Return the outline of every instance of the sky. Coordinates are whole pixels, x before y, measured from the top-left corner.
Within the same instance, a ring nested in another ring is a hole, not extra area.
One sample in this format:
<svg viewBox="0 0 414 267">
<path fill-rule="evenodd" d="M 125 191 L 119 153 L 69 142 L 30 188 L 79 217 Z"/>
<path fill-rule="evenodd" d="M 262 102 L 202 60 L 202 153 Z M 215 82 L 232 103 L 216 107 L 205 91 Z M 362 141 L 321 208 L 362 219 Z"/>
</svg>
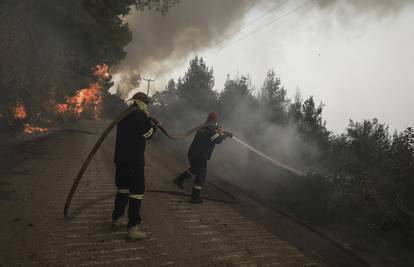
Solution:
<svg viewBox="0 0 414 267">
<path fill-rule="evenodd" d="M 402 130 L 409 126 L 414 126 L 414 106 L 411 102 L 414 98 L 414 13 L 414 5 L 407 4 L 401 7 L 392 9 L 387 6 L 392 0 L 379 7 L 370 7 L 372 0 L 364 0 L 366 5 L 351 5 L 341 0 L 324 8 L 316 1 L 312 1 L 296 11 L 291 11 L 308 1 L 302 0 L 287 1 L 284 6 L 259 20 L 256 20 L 274 7 L 279 1 L 260 1 L 255 5 L 243 2 L 246 8 L 238 11 L 248 10 L 244 17 L 228 26 L 222 33 L 216 34 L 206 45 L 194 45 L 198 38 L 184 38 L 185 45 L 175 47 L 171 45 L 168 54 L 160 54 L 156 59 L 137 66 L 141 75 L 158 79 L 152 85 L 153 90 L 161 90 L 170 78 L 176 79 L 184 74 L 188 66 L 188 61 L 196 55 L 203 57 L 208 65 L 213 68 L 216 82 L 215 89 L 221 90 L 228 75 L 250 75 L 254 88 L 259 89 L 268 70 L 273 68 L 281 80 L 291 99 L 299 89 L 303 98 L 314 95 L 315 101 L 324 103 L 324 118 L 327 122 L 327 128 L 335 133 L 343 133 L 350 119 L 357 121 L 376 118 L 390 126 L 390 130 Z M 221 29 L 221 22 L 204 29 L 197 24 L 204 26 L 205 21 L 194 21 L 194 28 L 214 32 L 217 28 Z M 174 12 L 187 12 L 184 7 L 178 6 L 164 17 L 156 18 L 168 21 L 168 16 L 174 16 Z M 129 20 L 134 33 L 134 24 L 139 25 L 139 19 Z M 127 57 L 131 61 L 136 53 L 130 52 Z M 130 69 L 135 67 L 129 64 L 123 64 L 127 67 L 118 70 Z M 140 90 L 144 90 L 147 84 L 141 84 Z M 185 30 L 191 29 L 191 20 Z M 147 17 L 158 16 L 150 12 Z M 154 22 L 147 19 L 147 25 Z M 178 5 L 187 4 L 185 0 Z M 131 47 L 136 47 L 133 41 Z M 186 35 L 174 34 L 181 37 Z"/>
</svg>

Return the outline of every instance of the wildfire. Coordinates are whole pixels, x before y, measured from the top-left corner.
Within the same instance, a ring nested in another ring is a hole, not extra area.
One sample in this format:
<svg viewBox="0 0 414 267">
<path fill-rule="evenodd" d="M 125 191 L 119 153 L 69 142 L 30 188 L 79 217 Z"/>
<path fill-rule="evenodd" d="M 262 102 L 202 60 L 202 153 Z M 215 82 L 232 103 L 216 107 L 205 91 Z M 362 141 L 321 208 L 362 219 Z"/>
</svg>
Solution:
<svg viewBox="0 0 414 267">
<path fill-rule="evenodd" d="M 95 70 L 93 74 L 95 76 L 103 80 L 108 80 L 110 77 L 111 76 L 109 70 L 109 66 L 105 64 L 100 64 L 102 65 L 96 65 Z"/>
<path fill-rule="evenodd" d="M 104 82 L 112 78 L 109 70 L 109 66 L 105 64 L 96 65 L 92 71 L 93 75 L 97 78 L 96 82 L 90 84 L 89 88 L 83 88 L 76 91 L 74 95 L 65 97 L 65 102 L 55 104 L 55 109 L 58 114 L 63 114 L 68 113 L 77 116 L 79 116 L 87 110 L 93 112 L 95 118 L 97 118 L 101 111 L 101 107 L 103 100 L 103 96 L 102 91 L 104 87 Z M 27 115 L 26 108 L 22 102 L 18 102 L 11 110 L 15 120 L 19 120 L 25 122 Z M 24 123 L 23 133 L 30 134 L 48 131 L 48 129 L 32 125 L 28 123 Z M 0 118 L 4 117 L 0 112 Z"/>
<path fill-rule="evenodd" d="M 27 116 L 26 110 L 24 105 L 22 103 L 18 103 L 14 109 L 14 118 L 17 119 L 25 119 Z"/>
<path fill-rule="evenodd" d="M 91 84 L 89 88 L 83 88 L 76 91 L 75 95 L 70 97 L 66 97 L 66 103 L 60 104 L 60 103 L 55 105 L 55 109 L 59 114 L 63 114 L 69 112 L 77 116 L 79 116 L 86 110 L 91 107 L 93 108 L 95 118 L 98 117 L 101 109 L 102 99 L 102 81 L 110 79 L 111 76 L 109 70 L 109 66 L 105 64 L 100 65 L 96 65 L 93 75 L 99 78 L 99 81 Z"/>
<path fill-rule="evenodd" d="M 26 109 L 23 103 L 18 103 L 14 109 L 14 118 L 19 120 L 23 120 L 26 119 L 27 115 Z M 31 125 L 25 122 L 23 132 L 27 134 L 31 134 L 39 132 L 43 132 L 48 131 L 48 129 Z"/>
<path fill-rule="evenodd" d="M 56 104 L 55 107 L 57 112 L 61 114 L 67 112 L 69 109 L 69 105 L 67 104 Z"/>
<path fill-rule="evenodd" d="M 70 112 L 76 116 L 80 116 L 88 107 L 92 107 L 96 118 L 99 115 L 100 105 L 102 102 L 102 87 L 99 82 L 91 84 L 90 88 L 84 88 L 77 91 L 74 96 L 70 97 L 66 97 L 66 103 L 62 104 L 56 104 L 55 107 L 56 111 L 60 114 L 67 113 L 65 112 Z"/>
<path fill-rule="evenodd" d="M 29 124 L 24 124 L 24 128 L 23 132 L 27 134 L 31 134 L 39 132 L 44 132 L 49 130 L 46 128 L 39 127 L 33 126 Z"/>
</svg>

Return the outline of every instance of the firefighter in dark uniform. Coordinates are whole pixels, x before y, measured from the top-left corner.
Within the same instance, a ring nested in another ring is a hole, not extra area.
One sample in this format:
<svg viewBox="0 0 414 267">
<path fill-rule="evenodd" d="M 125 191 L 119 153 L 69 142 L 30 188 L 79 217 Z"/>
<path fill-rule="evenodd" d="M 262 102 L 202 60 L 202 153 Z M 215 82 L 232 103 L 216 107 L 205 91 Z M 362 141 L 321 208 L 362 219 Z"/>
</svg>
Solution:
<svg viewBox="0 0 414 267">
<path fill-rule="evenodd" d="M 206 178 L 207 166 L 207 162 L 211 157 L 213 151 L 216 144 L 220 144 L 225 139 L 229 137 L 232 138 L 233 136 L 231 133 L 223 131 L 218 125 L 218 115 L 216 112 L 212 112 L 207 116 L 206 126 L 198 130 L 192 142 L 188 152 L 188 157 L 190 165 L 190 168 L 178 176 L 173 181 L 176 185 L 182 189 L 184 181 L 193 175 L 197 176 L 194 183 L 190 202 L 195 204 L 202 203 L 202 199 L 200 196 Z"/>
<path fill-rule="evenodd" d="M 133 111 L 120 121 L 117 126 L 116 143 L 114 161 L 116 164 L 116 170 L 115 181 L 117 190 L 112 217 L 113 227 L 116 227 L 125 225 L 123 218 L 126 206 L 129 202 L 127 227 L 128 229 L 128 236 L 133 239 L 142 239 L 147 237 L 149 233 L 143 231 L 139 226 L 141 221 L 140 210 L 142 201 L 144 196 L 145 186 L 144 170 L 145 162 L 144 151 L 145 153 L 146 140 L 150 139 L 156 130 L 157 126 L 149 117 L 148 108 L 150 101 L 149 97 L 145 94 L 140 92 L 134 95 L 132 99 L 135 106 L 139 107 L 139 110 Z"/>
</svg>

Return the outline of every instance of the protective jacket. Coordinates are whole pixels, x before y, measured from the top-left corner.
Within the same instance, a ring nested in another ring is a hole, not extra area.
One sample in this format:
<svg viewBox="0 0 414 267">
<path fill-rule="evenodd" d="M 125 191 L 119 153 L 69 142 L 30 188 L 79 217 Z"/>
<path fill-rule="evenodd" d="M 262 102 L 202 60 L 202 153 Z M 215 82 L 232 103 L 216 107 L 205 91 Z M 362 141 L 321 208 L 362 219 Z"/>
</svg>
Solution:
<svg viewBox="0 0 414 267">
<path fill-rule="evenodd" d="M 140 107 L 140 110 L 134 111 L 129 114 L 118 123 L 117 128 L 114 162 L 119 163 L 132 163 L 144 166 L 145 164 L 145 160 L 144 151 L 145 153 L 146 140 L 151 138 L 156 130 L 156 127 L 149 118 L 146 104 L 140 102 L 133 104 Z"/>
<path fill-rule="evenodd" d="M 226 137 L 226 135 L 220 131 L 217 124 L 212 124 L 202 128 L 198 130 L 195 136 L 189 149 L 188 154 L 189 158 L 197 158 L 209 160 L 210 159 L 215 146 L 217 144 L 221 143 Z"/>
</svg>

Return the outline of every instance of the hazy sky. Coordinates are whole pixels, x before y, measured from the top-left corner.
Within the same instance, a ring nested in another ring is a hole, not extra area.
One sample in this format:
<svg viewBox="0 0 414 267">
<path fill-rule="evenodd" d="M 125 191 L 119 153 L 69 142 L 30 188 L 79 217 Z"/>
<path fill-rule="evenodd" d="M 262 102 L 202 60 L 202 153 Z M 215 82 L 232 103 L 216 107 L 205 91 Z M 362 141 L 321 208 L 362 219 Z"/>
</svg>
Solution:
<svg viewBox="0 0 414 267">
<path fill-rule="evenodd" d="M 317 102 L 322 101 L 325 105 L 324 117 L 327 121 L 327 128 L 337 133 L 343 132 L 350 118 L 358 121 L 375 117 L 389 124 L 391 129 L 401 129 L 414 125 L 414 106 L 412 102 L 414 98 L 414 6 L 408 4 L 401 9 L 387 10 L 384 3 L 384 9 L 370 9 L 369 5 L 363 7 L 363 11 L 355 10 L 362 7 L 349 6 L 343 0 L 327 8 L 317 8 L 317 1 L 310 2 L 307 6 L 275 22 L 269 26 L 237 42 L 232 41 L 273 21 L 306 1 L 302 0 L 291 0 L 281 9 L 274 12 L 246 28 L 243 27 L 273 7 L 279 1 L 268 1 L 251 8 L 241 23 L 228 29 L 227 33 L 240 32 L 228 39 L 216 39 L 212 49 L 200 48 L 184 53 L 175 54 L 174 51 L 159 64 L 150 64 L 140 73 L 158 76 L 153 89 L 162 89 L 168 79 L 183 75 L 188 65 L 188 60 L 196 54 L 203 56 L 207 64 L 213 67 L 216 80 L 216 90 L 222 89 L 228 73 L 232 76 L 250 74 L 254 87 L 259 88 L 268 69 L 274 69 L 281 79 L 291 98 L 299 88 L 303 97 L 314 95 Z M 173 10 L 167 17 L 175 14 Z M 372 0 L 363 0 L 368 3 Z M 226 46 L 218 51 L 221 46 Z"/>
</svg>

